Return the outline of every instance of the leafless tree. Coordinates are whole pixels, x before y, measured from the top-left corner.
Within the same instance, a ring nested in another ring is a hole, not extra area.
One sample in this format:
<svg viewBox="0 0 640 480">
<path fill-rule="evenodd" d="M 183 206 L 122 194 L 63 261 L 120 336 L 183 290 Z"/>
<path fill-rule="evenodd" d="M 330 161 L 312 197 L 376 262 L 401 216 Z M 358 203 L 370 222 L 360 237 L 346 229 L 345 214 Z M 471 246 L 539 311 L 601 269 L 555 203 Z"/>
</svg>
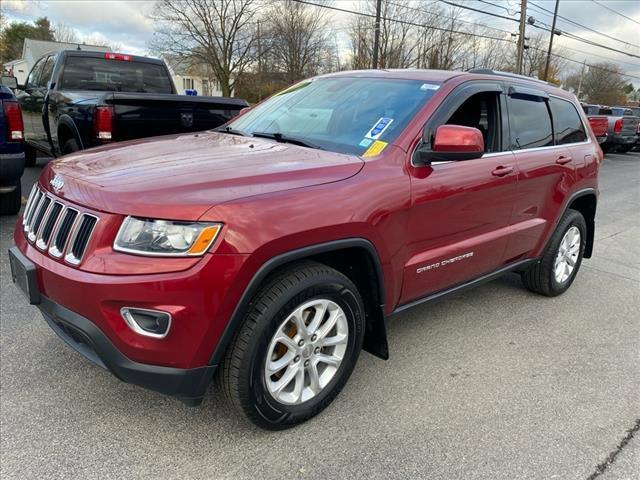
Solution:
<svg viewBox="0 0 640 480">
<path fill-rule="evenodd" d="M 155 34 L 150 46 L 157 53 L 168 53 L 186 57 L 207 64 L 218 78 L 223 96 L 230 96 L 236 80 L 256 58 L 257 34 L 257 25 L 254 17 L 257 13 L 258 2 L 254 0 L 158 0 L 151 17 L 155 22 Z"/>
<path fill-rule="evenodd" d="M 79 36 L 71 26 L 62 22 L 54 24 L 54 37 L 57 42 L 72 43 L 76 43 L 81 41 Z"/>
<path fill-rule="evenodd" d="M 405 4 L 390 0 L 382 0 L 380 28 L 379 68 L 406 68 L 411 66 L 413 60 L 416 44 L 413 37 L 415 29 L 408 23 L 401 22 L 412 18 L 411 12 L 405 8 Z M 373 47 L 375 31 L 375 23 L 372 17 L 375 13 L 375 2 L 369 2 L 364 5 L 363 13 L 368 13 L 367 17 L 353 16 L 348 27 L 348 33 L 350 38 L 351 56 L 351 67 L 356 69 L 363 68 L 371 68 L 373 56 Z"/>
<path fill-rule="evenodd" d="M 329 33 L 329 22 L 323 10 L 291 0 L 280 0 L 272 4 L 265 14 L 265 27 L 268 37 L 269 51 L 277 70 L 285 73 L 287 81 L 291 83 L 324 70 L 331 61 L 333 56 Z"/>
</svg>

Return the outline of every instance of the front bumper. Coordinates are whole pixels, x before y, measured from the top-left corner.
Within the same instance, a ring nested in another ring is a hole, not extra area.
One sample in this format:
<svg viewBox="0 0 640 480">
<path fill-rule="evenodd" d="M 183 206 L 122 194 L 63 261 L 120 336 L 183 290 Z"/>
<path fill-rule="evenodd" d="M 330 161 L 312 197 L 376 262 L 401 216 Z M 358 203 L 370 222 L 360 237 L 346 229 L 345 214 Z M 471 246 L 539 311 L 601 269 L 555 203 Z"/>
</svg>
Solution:
<svg viewBox="0 0 640 480">
<path fill-rule="evenodd" d="M 29 301 L 39 308 L 45 320 L 56 334 L 75 350 L 93 363 L 108 370 L 121 380 L 130 383 L 168 395 L 178 396 L 181 400 L 190 405 L 197 405 L 201 402 L 207 387 L 217 369 L 217 365 L 206 365 L 201 367 L 186 369 L 147 364 L 134 361 L 123 354 L 93 322 L 46 297 L 37 290 L 36 267 L 20 251 L 17 247 L 11 247 L 9 252 L 12 264 L 12 271 L 21 270 L 23 278 L 16 278 L 17 282 L 27 285 Z M 17 261 L 21 266 L 14 265 Z M 21 276 L 20 272 L 13 275 Z"/>
</svg>

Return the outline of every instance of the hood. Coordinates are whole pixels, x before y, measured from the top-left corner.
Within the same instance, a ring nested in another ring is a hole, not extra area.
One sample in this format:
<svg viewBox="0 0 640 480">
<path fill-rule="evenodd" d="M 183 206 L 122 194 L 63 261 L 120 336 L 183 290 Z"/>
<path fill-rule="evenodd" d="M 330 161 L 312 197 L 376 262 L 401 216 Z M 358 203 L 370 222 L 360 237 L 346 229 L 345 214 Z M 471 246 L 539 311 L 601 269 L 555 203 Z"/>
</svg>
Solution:
<svg viewBox="0 0 640 480">
<path fill-rule="evenodd" d="M 251 196 L 339 181 L 355 175 L 363 167 L 364 161 L 357 157 L 279 143 L 266 139 L 250 138 L 212 132 L 193 133 L 119 143 L 76 153 L 51 162 L 41 177 L 41 184 L 51 191 L 50 181 L 57 175 L 64 185 L 55 191 L 58 196 L 96 210 L 120 214 L 181 220 L 195 220 L 211 207 L 229 201 Z"/>
</svg>

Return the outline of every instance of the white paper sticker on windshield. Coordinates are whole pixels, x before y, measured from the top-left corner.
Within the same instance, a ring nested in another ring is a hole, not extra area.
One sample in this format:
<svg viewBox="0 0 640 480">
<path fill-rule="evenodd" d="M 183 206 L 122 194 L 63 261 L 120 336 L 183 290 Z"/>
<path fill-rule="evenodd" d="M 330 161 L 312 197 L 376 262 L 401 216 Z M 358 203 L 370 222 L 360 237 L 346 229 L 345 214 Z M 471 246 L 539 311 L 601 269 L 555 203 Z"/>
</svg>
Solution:
<svg viewBox="0 0 640 480">
<path fill-rule="evenodd" d="M 380 137 L 393 121 L 392 118 L 381 117 L 371 129 L 365 136 L 365 138 L 376 140 L 380 138 Z"/>
<path fill-rule="evenodd" d="M 438 85 L 425 83 L 421 85 L 420 90 L 425 91 L 431 90 L 434 91 L 438 90 L 441 87 Z"/>
</svg>

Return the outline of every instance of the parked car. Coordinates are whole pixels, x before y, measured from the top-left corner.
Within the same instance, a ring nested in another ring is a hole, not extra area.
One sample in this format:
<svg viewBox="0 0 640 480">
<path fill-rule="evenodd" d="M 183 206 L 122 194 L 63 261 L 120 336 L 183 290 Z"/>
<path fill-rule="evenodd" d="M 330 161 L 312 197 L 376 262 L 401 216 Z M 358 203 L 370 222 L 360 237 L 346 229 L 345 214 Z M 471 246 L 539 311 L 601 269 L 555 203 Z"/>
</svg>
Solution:
<svg viewBox="0 0 640 480">
<path fill-rule="evenodd" d="M 637 131 L 640 118 L 636 117 L 630 109 L 623 107 L 600 108 L 600 114 L 607 116 L 609 121 L 608 138 L 601 146 L 605 152 L 616 151 L 622 153 L 626 153 L 634 147 L 638 140 L 638 136 Z"/>
<path fill-rule="evenodd" d="M 197 97 L 178 94 L 165 63 L 161 60 L 131 55 L 73 50 L 67 50 L 46 55 L 37 61 L 17 95 L 25 116 L 26 156 L 27 166 L 34 166 L 37 151 L 54 156 L 113 142 L 174 133 L 199 131 L 217 127 L 228 121 L 248 104 L 243 100 L 219 97 Z"/>
<path fill-rule="evenodd" d="M 178 397 L 192 406 L 200 403 L 214 374 L 230 402 L 260 427 L 279 430 L 302 422 L 322 411 L 337 395 L 352 372 L 362 348 L 378 357 L 389 358 L 384 319 L 411 307 L 478 284 L 509 272 L 518 272 L 528 289 L 551 298 L 569 289 L 584 258 L 592 257 L 601 150 L 574 95 L 542 82 L 508 74 L 414 70 L 376 70 L 331 74 L 304 81 L 261 103 L 216 131 L 125 142 L 73 154 L 47 164 L 30 195 L 25 214 L 16 225 L 10 256 L 14 279 L 57 334 L 84 356 L 126 381 Z"/>
<path fill-rule="evenodd" d="M 2 77 L 2 81 L 0 85 L 0 215 L 16 215 L 21 207 L 22 198 L 21 189 L 21 178 L 24 171 L 25 161 L 23 149 L 24 130 L 21 110 L 10 88 L 4 84 L 10 84 L 11 78 Z"/>
<path fill-rule="evenodd" d="M 599 144 L 604 143 L 607 139 L 608 136 L 609 120 L 606 115 L 599 115 L 600 107 L 597 105 L 589 105 L 583 104 L 582 106 L 584 111 L 587 115 L 587 118 L 590 125 Z"/>
</svg>

